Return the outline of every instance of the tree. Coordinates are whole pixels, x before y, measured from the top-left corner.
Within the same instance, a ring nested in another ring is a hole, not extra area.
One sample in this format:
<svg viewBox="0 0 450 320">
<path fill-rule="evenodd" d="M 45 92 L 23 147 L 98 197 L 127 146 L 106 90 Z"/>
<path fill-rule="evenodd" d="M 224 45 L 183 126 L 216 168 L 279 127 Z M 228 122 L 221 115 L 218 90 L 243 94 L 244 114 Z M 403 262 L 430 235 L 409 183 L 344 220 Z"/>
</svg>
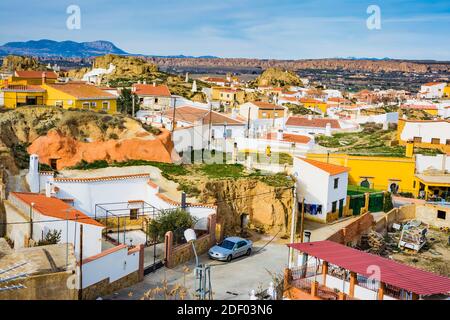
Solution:
<svg viewBox="0 0 450 320">
<path fill-rule="evenodd" d="M 132 93 L 131 89 L 129 89 L 125 88 L 121 90 L 121 94 L 118 98 L 117 102 L 118 106 L 118 110 L 123 114 L 132 115 L 133 104 L 132 100 L 134 95 L 135 107 L 135 111 L 136 113 L 139 109 L 140 105 L 138 96 L 136 94 Z"/>
<path fill-rule="evenodd" d="M 392 210 L 394 208 L 392 198 L 392 194 L 390 192 L 386 192 L 385 194 L 384 201 L 383 210 L 384 212 L 388 212 Z"/>
<path fill-rule="evenodd" d="M 148 233 L 151 239 L 155 239 L 159 241 L 163 241 L 166 232 L 171 231 L 178 231 L 187 229 L 192 227 L 196 222 L 195 218 L 190 215 L 187 211 L 180 209 L 173 209 L 175 210 L 165 211 L 159 215 L 156 219 L 152 219 L 148 227 Z M 181 232 L 177 232 L 174 235 L 175 241 L 178 242 L 181 240 Z"/>
<path fill-rule="evenodd" d="M 49 245 L 58 244 L 61 239 L 61 230 L 50 230 L 43 239 L 39 241 L 37 245 L 40 246 L 44 246 Z"/>
</svg>

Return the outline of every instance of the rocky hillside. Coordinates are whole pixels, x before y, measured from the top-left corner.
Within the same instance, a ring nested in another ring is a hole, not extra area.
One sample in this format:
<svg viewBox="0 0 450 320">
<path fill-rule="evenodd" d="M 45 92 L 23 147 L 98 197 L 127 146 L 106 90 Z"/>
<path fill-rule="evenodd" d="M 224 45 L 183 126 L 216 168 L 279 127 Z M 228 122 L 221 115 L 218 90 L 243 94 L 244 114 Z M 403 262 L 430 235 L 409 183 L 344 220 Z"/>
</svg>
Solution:
<svg viewBox="0 0 450 320">
<path fill-rule="evenodd" d="M 207 182 L 200 187 L 201 192 L 198 197 L 202 203 L 217 203 L 218 209 L 218 219 L 224 228 L 225 234 L 233 234 L 240 231 L 241 215 L 248 214 L 250 219 L 251 228 L 258 229 L 262 231 L 273 233 L 280 231 L 287 234 L 291 219 L 292 205 L 292 193 L 291 189 L 277 187 L 271 186 L 258 179 L 239 179 L 237 180 L 220 180 Z"/>
<path fill-rule="evenodd" d="M 298 75 L 293 72 L 276 68 L 270 68 L 266 70 L 255 80 L 254 85 L 261 86 L 275 86 L 282 87 L 290 85 L 297 86 L 301 86 L 302 83 Z"/>
<path fill-rule="evenodd" d="M 441 62 L 437 62 L 398 60 L 363 60 L 341 59 L 320 59 L 298 60 L 275 60 L 267 59 L 263 60 L 257 59 L 225 58 L 205 59 L 179 58 L 175 59 L 171 58 L 163 58 L 153 57 L 148 60 L 162 67 L 212 67 L 216 68 L 220 67 L 235 68 L 258 68 L 263 69 L 274 68 L 278 68 L 290 70 L 313 69 L 326 70 L 343 70 L 354 71 L 377 72 L 397 72 L 416 73 L 439 72 L 450 72 L 450 63 Z"/>
<path fill-rule="evenodd" d="M 46 70 L 45 66 L 38 62 L 35 58 L 22 56 L 10 55 L 3 58 L 2 69 L 2 70 L 9 71 L 35 70 Z"/>
<path fill-rule="evenodd" d="M 115 71 L 111 74 L 107 76 L 107 80 L 112 80 L 120 78 L 146 78 L 155 74 L 158 73 L 158 68 L 155 64 L 148 62 L 142 58 L 134 57 L 128 57 L 110 54 L 95 58 L 94 63 L 95 68 L 101 68 L 108 69 L 111 62 L 116 67 Z M 68 76 L 74 78 L 80 79 L 87 72 L 91 70 L 88 68 L 83 68 L 81 69 L 76 69 L 68 71 Z"/>
<path fill-rule="evenodd" d="M 19 169 L 28 167 L 28 153 L 34 144 L 33 152 L 49 157 L 48 152 L 53 151 L 62 158 L 71 157 L 79 150 L 76 148 L 78 143 L 86 143 L 85 150 L 90 143 L 111 141 L 118 143 L 138 138 L 149 140 L 157 140 L 155 136 L 142 127 L 140 122 L 121 115 L 109 115 L 83 111 L 71 111 L 49 107 L 24 107 L 0 113 L 0 164 L 13 173 L 17 173 Z M 154 152 L 170 152 L 171 146 L 163 144 L 168 141 L 163 141 Z M 72 140 L 73 144 L 63 145 L 64 139 Z M 135 149 L 134 157 L 145 156 L 140 154 Z M 43 139 L 49 136 L 54 138 L 55 135 L 62 139 Z M 58 152 L 64 149 L 66 153 Z M 83 159 L 83 153 L 78 154 Z M 71 146 L 71 151 L 66 149 Z"/>
</svg>

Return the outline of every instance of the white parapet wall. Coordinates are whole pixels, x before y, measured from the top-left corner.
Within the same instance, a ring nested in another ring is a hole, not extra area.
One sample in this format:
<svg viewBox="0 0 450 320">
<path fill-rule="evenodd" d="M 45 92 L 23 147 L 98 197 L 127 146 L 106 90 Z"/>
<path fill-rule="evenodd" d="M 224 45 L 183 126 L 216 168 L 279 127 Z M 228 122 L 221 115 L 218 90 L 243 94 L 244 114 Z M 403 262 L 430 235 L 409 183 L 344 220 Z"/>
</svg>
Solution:
<svg viewBox="0 0 450 320">
<path fill-rule="evenodd" d="M 105 251 L 97 255 L 84 260 L 82 266 L 82 287 L 83 289 L 95 284 L 103 280 L 108 279 L 110 283 L 118 280 L 134 272 L 139 271 L 140 267 L 140 250 L 129 250 L 128 246 L 124 245 L 120 245 Z"/>
</svg>

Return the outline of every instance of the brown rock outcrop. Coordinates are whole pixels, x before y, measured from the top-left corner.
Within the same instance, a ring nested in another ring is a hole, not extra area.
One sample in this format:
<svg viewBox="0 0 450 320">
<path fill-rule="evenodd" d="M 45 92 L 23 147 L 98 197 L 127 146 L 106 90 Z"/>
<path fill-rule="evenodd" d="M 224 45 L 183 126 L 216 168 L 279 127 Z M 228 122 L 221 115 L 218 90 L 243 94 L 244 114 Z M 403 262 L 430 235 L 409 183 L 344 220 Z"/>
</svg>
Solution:
<svg viewBox="0 0 450 320">
<path fill-rule="evenodd" d="M 173 144 L 170 137 L 170 132 L 163 130 L 161 134 L 151 139 L 145 138 L 132 138 L 128 139 L 86 142 L 79 141 L 70 136 L 66 136 L 59 130 L 53 129 L 48 132 L 47 135 L 39 137 L 28 147 L 27 151 L 31 154 L 35 154 L 39 155 L 41 163 L 50 164 L 50 159 L 58 159 L 57 166 L 58 170 L 69 167 L 74 166 L 83 160 L 89 163 L 99 160 L 105 160 L 109 162 L 121 162 L 131 160 L 142 160 L 172 163 L 172 156 Z"/>
<path fill-rule="evenodd" d="M 223 180 L 206 182 L 200 189 L 202 190 L 198 199 L 203 203 L 216 203 L 218 207 L 218 221 L 222 224 L 225 234 L 233 234 L 240 226 L 242 214 L 248 214 L 250 219 L 250 224 L 255 227 L 260 228 L 268 232 L 287 232 L 290 224 L 293 197 L 291 189 L 273 187 L 255 179 L 238 179 L 236 180 Z"/>
</svg>

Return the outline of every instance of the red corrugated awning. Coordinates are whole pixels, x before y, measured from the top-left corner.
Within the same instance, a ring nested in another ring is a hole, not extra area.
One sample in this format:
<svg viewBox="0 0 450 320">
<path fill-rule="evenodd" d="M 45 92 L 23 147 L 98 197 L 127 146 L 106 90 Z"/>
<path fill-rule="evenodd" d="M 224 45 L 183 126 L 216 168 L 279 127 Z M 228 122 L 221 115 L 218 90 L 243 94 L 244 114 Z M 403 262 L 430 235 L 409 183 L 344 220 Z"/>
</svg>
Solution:
<svg viewBox="0 0 450 320">
<path fill-rule="evenodd" d="M 450 292 L 450 278 L 438 275 L 399 263 L 392 260 L 388 259 L 361 251 L 330 241 L 317 241 L 319 242 L 297 243 L 288 245 L 289 247 L 310 255 L 366 277 L 372 276 L 373 266 L 379 267 L 380 273 L 380 281 L 387 284 L 421 295 L 446 294 Z"/>
</svg>

